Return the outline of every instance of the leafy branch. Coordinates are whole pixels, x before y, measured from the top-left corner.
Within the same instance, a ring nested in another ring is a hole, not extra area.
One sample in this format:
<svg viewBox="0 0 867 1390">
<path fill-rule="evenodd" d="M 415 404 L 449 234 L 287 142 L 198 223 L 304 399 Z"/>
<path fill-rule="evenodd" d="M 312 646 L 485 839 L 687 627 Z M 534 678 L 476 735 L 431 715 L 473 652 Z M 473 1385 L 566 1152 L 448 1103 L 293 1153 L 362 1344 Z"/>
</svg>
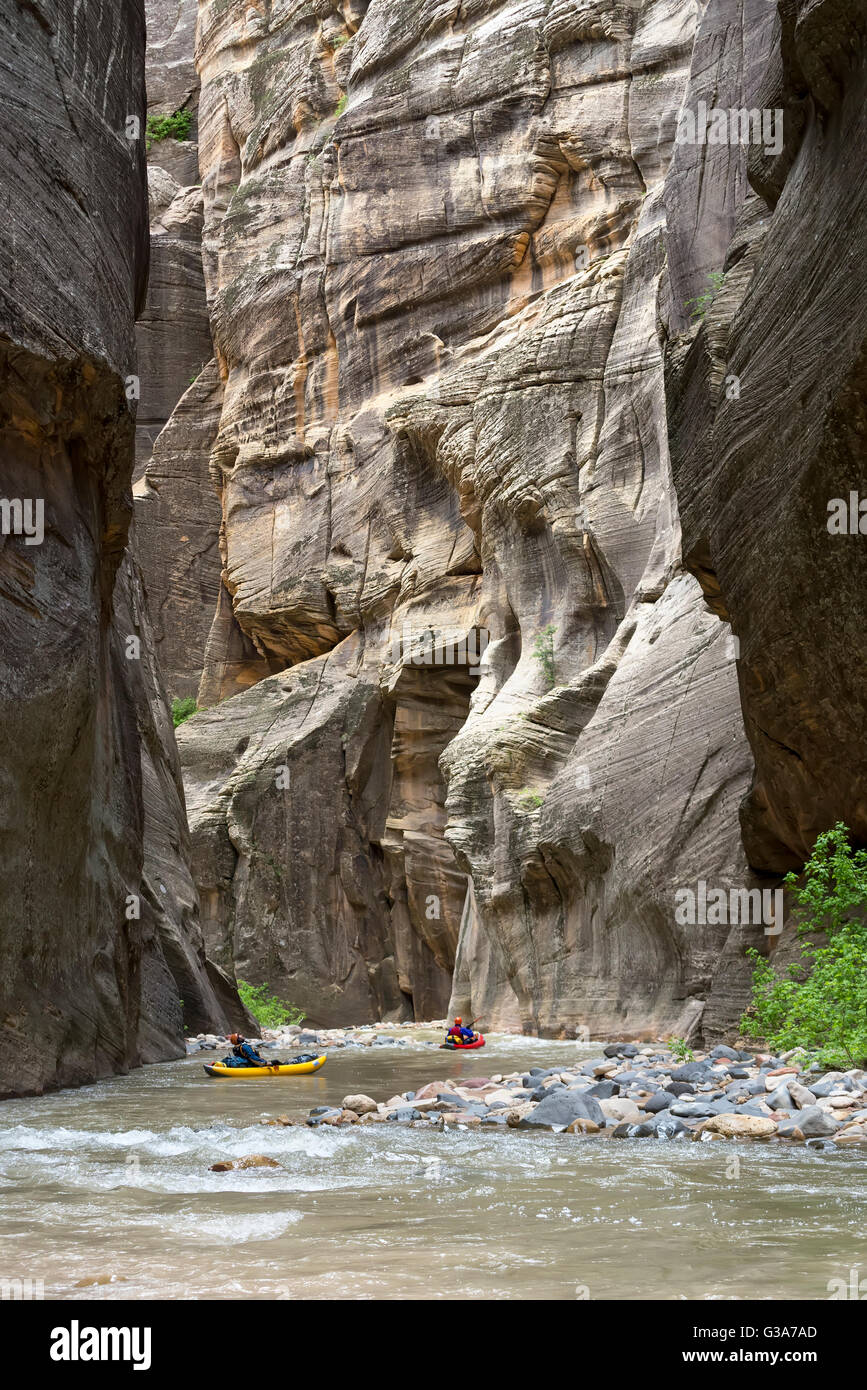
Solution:
<svg viewBox="0 0 867 1390">
<path fill-rule="evenodd" d="M 724 281 L 724 272 L 711 272 L 706 276 L 710 287 L 700 295 L 689 299 L 684 303 L 684 308 L 690 311 L 694 320 L 703 321 Z"/>
</svg>

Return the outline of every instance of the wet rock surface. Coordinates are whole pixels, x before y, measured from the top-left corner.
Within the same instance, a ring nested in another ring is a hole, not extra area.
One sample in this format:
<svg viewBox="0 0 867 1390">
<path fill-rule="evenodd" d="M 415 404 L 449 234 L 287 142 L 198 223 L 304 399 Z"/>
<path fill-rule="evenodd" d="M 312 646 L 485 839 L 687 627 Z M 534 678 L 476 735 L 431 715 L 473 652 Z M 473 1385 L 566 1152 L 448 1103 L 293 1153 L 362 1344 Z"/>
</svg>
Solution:
<svg viewBox="0 0 867 1390">
<path fill-rule="evenodd" d="M 616 1139 L 654 1139 L 667 1141 L 760 1140 L 776 1138 L 800 1142 L 832 1138 L 837 1145 L 859 1144 L 867 1138 L 867 1071 L 855 1068 L 846 1073 L 822 1071 L 820 1066 L 800 1074 L 796 1066 L 786 1067 L 786 1073 L 825 1087 L 823 1099 L 804 1109 L 775 1105 L 774 1076 L 787 1059 L 721 1049 L 684 1064 L 663 1045 L 637 1047 L 625 1043 L 608 1045 L 605 1051 L 611 1070 L 607 1084 L 620 1093 L 597 1097 L 600 1086 L 587 1074 L 599 1068 L 593 1062 L 477 1078 L 465 1084 L 455 1080 L 431 1081 L 417 1090 L 379 1102 L 365 1096 L 346 1096 L 341 1109 L 318 1107 L 310 1112 L 307 1125 L 391 1123 L 441 1129 L 504 1125 L 511 1129 Z M 744 1089 L 735 1100 L 727 1099 L 733 1068 L 745 1072 L 762 1100 L 752 1100 L 752 1092 Z M 672 1085 L 673 1072 L 691 1069 L 697 1078 L 675 1101 L 663 1086 Z"/>
</svg>

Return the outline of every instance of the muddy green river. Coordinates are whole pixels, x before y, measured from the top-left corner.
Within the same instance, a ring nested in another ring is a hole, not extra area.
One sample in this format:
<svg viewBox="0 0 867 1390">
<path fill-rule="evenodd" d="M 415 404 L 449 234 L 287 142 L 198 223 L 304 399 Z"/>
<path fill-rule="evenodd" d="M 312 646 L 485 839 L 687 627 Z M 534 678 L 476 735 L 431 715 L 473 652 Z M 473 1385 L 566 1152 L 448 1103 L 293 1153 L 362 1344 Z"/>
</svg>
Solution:
<svg viewBox="0 0 867 1390">
<path fill-rule="evenodd" d="M 45 1298 L 382 1299 L 828 1299 L 830 1282 L 867 1269 L 864 1221 L 865 1164 L 854 1148 L 828 1154 L 777 1143 L 627 1141 L 470 1129 L 440 1133 L 390 1124 L 339 1130 L 261 1126 L 263 1116 L 305 1111 L 357 1091 L 382 1099 L 437 1078 L 484 1076 L 598 1054 L 599 1046 L 494 1037 L 480 1053 L 458 1057 L 415 1047 L 335 1051 L 317 1076 L 243 1081 L 209 1081 L 198 1056 L 78 1090 L 0 1105 L 0 1250 L 3 1278 L 41 1281 Z M 210 1173 L 214 1161 L 253 1153 L 269 1154 L 282 1168 Z"/>
</svg>

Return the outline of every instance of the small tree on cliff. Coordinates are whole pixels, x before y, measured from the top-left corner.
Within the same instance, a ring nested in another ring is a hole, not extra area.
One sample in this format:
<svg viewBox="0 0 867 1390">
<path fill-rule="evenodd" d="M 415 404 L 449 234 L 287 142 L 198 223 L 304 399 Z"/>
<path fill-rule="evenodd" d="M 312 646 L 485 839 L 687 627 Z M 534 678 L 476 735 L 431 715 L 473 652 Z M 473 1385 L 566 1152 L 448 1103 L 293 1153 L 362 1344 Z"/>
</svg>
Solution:
<svg viewBox="0 0 867 1390">
<path fill-rule="evenodd" d="M 556 633 L 556 626 L 548 624 L 536 637 L 533 648 L 534 656 L 541 666 L 547 685 L 548 690 L 554 686 L 556 677 L 554 650 L 554 637 Z"/>
<path fill-rule="evenodd" d="M 740 1022 L 745 1036 L 763 1041 L 776 1052 L 803 1046 L 827 1066 L 863 1066 L 867 1057 L 867 850 L 852 850 L 846 825 L 841 823 L 819 836 L 801 877 L 789 874 L 784 882 L 796 901 L 799 919 L 798 936 L 803 938 L 800 962 L 790 965 L 783 976 L 778 975 L 769 961 L 754 950 L 747 952 L 754 964 L 752 1003 Z M 809 937 L 825 933 L 825 945 L 818 945 Z"/>
<path fill-rule="evenodd" d="M 172 713 L 173 725 L 176 728 L 187 719 L 193 716 L 197 711 L 197 703 L 195 698 L 190 696 L 182 699 L 177 697 L 173 698 L 172 703 Z"/>
</svg>

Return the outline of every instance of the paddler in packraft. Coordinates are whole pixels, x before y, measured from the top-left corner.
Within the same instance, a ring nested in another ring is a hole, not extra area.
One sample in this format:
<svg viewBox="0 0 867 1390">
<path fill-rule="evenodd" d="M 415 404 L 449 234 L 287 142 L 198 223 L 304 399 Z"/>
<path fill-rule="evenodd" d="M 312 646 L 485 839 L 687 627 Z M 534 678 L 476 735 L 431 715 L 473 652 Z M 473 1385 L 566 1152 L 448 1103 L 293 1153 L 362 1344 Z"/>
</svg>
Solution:
<svg viewBox="0 0 867 1390">
<path fill-rule="evenodd" d="M 239 1060 L 233 1065 L 241 1065 L 270 1067 L 276 1064 L 261 1057 L 242 1034 L 234 1033 L 229 1035 L 228 1041 L 233 1044 L 232 1051 L 234 1057 Z"/>
<path fill-rule="evenodd" d="M 475 1032 L 471 1028 L 463 1026 L 461 1017 L 456 1017 L 452 1026 L 448 1031 L 446 1035 L 446 1042 L 455 1045 L 464 1045 L 478 1040 L 479 1034 Z"/>
</svg>

